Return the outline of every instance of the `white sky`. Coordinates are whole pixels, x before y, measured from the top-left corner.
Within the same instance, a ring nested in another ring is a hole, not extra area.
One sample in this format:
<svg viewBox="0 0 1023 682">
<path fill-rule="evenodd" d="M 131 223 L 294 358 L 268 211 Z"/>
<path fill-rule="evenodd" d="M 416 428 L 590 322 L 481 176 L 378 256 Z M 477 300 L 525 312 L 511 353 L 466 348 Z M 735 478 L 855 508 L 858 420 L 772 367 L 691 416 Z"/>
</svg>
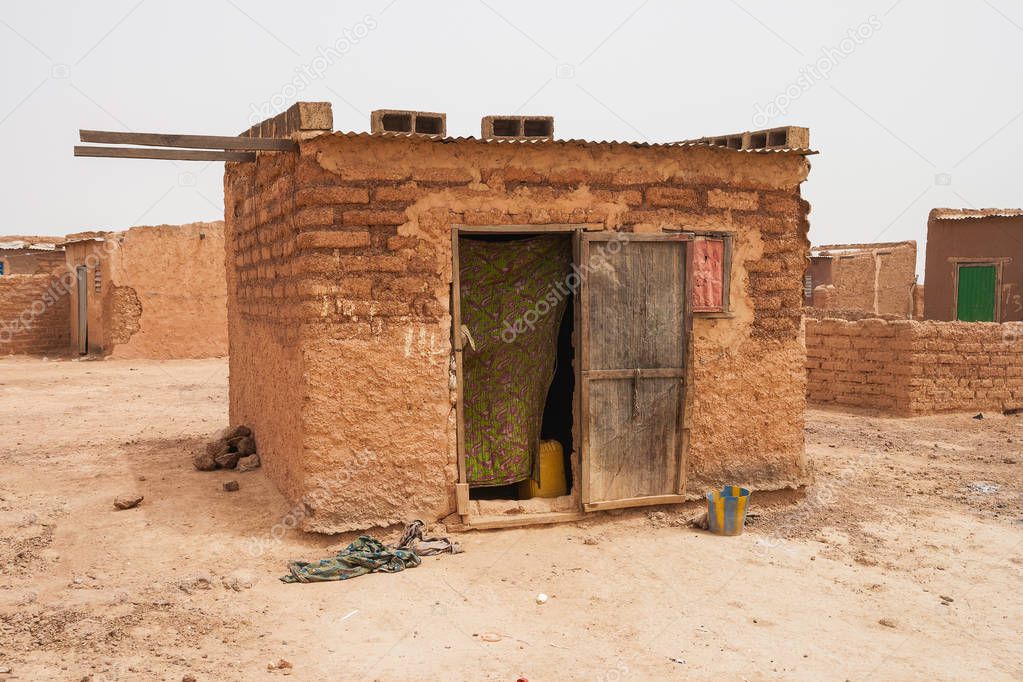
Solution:
<svg viewBox="0 0 1023 682">
<path fill-rule="evenodd" d="M 1020 207 L 1023 203 L 1018 161 L 1023 150 L 1023 3 L 1010 0 L 894 0 L 847 2 L 741 0 L 580 2 L 392 0 L 290 3 L 255 0 L 110 0 L 102 2 L 0 3 L 0 140 L 6 161 L 0 166 L 1 234 L 57 235 L 87 229 L 123 229 L 136 224 L 180 223 L 222 218 L 221 164 L 72 158 L 78 128 L 237 135 L 269 101 L 328 100 L 334 104 L 335 130 L 366 130 L 374 108 L 406 108 L 447 112 L 450 135 L 478 135 L 481 115 L 518 112 L 555 115 L 557 137 L 667 141 L 787 124 L 809 126 L 817 155 L 803 195 L 812 203 L 812 243 L 917 239 L 922 259 L 927 213 L 931 207 Z M 769 121 L 755 115 L 790 87 L 795 96 Z M 798 78 L 827 52 L 828 75 Z M 325 60 L 316 56 L 340 40 L 342 51 Z M 315 77 L 297 75 L 301 69 L 325 68 Z M 297 77 L 303 82 L 299 92 L 284 87 Z M 844 41 L 858 27 L 863 38 Z"/>
</svg>

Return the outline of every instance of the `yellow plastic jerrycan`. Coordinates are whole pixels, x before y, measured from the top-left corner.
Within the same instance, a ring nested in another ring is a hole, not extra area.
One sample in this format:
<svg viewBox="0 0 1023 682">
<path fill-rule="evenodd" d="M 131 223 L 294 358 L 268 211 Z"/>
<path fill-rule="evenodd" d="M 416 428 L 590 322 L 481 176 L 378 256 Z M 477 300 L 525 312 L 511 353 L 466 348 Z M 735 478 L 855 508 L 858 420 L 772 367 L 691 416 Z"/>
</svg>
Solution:
<svg viewBox="0 0 1023 682">
<path fill-rule="evenodd" d="M 523 500 L 535 497 L 546 498 L 552 498 L 567 495 L 567 488 L 562 444 L 555 440 L 545 440 L 540 442 L 539 455 L 539 463 L 541 486 L 531 479 L 527 479 L 519 483 L 519 495 Z"/>
</svg>

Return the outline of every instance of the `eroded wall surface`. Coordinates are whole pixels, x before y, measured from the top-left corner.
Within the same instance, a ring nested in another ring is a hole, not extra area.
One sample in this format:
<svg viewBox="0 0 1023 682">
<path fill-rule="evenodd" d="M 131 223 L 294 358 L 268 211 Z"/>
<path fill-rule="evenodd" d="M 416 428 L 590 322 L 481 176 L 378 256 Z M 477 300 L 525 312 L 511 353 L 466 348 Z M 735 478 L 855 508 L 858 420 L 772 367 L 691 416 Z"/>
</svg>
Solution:
<svg viewBox="0 0 1023 682">
<path fill-rule="evenodd" d="M 197 358 L 223 356 L 227 351 L 227 331 L 226 284 L 224 264 L 224 230 L 222 222 L 130 228 L 116 237 L 118 248 L 110 253 L 109 334 L 113 343 L 112 356 L 122 358 Z"/>
<path fill-rule="evenodd" d="M 219 357 L 227 354 L 227 289 L 224 264 L 224 223 L 218 222 L 135 227 L 123 232 L 90 233 L 96 238 L 80 236 L 66 245 L 67 263 L 71 274 L 80 266 L 87 267 L 88 352 L 122 358 L 144 358 L 161 359 Z M 75 304 L 71 317 L 71 344 L 78 350 L 78 312 Z M 77 282 L 72 284 L 72 301 L 77 301 Z"/>
<path fill-rule="evenodd" d="M 452 226 L 567 224 L 638 233 L 683 229 L 735 233 L 731 288 L 733 318 L 695 318 L 686 422 L 689 492 L 724 483 L 750 483 L 761 489 L 794 486 L 803 480 L 804 353 L 801 328 L 802 276 L 809 247 L 806 237 L 808 205 L 798 195 L 810 165 L 803 156 L 772 154 L 758 155 L 703 148 L 639 149 L 623 145 L 505 145 L 334 135 L 302 141 L 300 154 L 261 155 L 257 164 L 229 164 L 225 178 L 229 299 L 232 420 L 253 424 L 268 473 L 301 509 L 303 528 L 334 532 L 402 522 L 411 517 L 440 518 L 453 511 L 456 459 L 450 299 Z M 298 354 L 279 342 L 285 332 L 297 335 Z M 269 447 L 264 434 L 300 432 Z"/>
<path fill-rule="evenodd" d="M 1011 409 L 1023 406 L 1023 323 L 985 323 L 864 320 L 806 319 L 807 398 L 814 403 L 870 408 L 898 415 L 914 415 L 958 411 Z"/>
</svg>

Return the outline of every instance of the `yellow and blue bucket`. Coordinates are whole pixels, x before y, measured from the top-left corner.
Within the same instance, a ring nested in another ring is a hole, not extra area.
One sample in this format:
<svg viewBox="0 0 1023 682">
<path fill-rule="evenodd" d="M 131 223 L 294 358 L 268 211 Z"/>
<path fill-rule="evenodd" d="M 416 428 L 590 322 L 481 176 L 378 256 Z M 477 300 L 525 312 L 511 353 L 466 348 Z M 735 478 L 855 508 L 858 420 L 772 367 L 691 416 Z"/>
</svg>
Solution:
<svg viewBox="0 0 1023 682">
<path fill-rule="evenodd" d="M 737 486 L 724 486 L 720 492 L 714 491 L 706 494 L 708 506 L 708 529 L 715 534 L 729 536 L 734 536 L 742 533 L 747 514 L 750 490 Z"/>
</svg>

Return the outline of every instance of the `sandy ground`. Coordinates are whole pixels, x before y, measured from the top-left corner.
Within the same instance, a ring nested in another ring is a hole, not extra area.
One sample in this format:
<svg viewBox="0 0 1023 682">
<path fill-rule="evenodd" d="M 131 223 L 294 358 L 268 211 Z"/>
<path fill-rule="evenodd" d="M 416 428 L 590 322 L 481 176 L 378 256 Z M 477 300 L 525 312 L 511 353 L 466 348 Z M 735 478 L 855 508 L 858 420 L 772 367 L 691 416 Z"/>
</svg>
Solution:
<svg viewBox="0 0 1023 682">
<path fill-rule="evenodd" d="M 961 415 L 898 420 L 822 411 L 809 413 L 806 441 L 817 480 L 797 504 L 756 505 L 758 516 L 742 537 L 721 538 L 684 526 L 695 510 L 633 511 L 570 525 L 460 534 L 464 554 L 424 559 L 423 566 L 394 575 L 376 574 L 341 583 L 290 585 L 278 582 L 290 559 L 324 557 L 351 538 L 310 536 L 280 526 L 289 508 L 260 473 L 195 472 L 188 453 L 226 420 L 226 361 L 82 361 L 0 360 L 0 670 L 0 680 L 250 679 L 347 680 L 603 680 L 704 679 L 723 674 L 735 679 L 1023 679 L 1023 581 L 1023 512 L 1020 508 L 1023 416 Z M 114 511 L 113 497 L 135 491 L 146 497 L 136 510 Z M 284 658 L 294 667 L 268 671 L 267 663 Z M 241 491 L 225 493 L 220 485 L 233 477 Z M 540 591 L 551 595 L 543 606 L 534 600 Z"/>
</svg>

